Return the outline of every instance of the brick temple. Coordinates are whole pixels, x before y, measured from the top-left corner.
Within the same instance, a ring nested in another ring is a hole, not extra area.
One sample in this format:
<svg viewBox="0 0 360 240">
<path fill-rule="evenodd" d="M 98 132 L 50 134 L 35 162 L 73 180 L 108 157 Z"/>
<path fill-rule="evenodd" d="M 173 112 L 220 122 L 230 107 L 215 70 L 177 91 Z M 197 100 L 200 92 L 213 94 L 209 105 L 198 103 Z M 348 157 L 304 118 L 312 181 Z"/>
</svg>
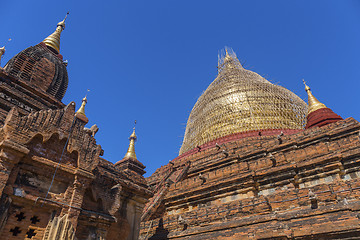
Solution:
<svg viewBox="0 0 360 240">
<path fill-rule="evenodd" d="M 102 158 L 103 150 L 96 142 L 95 135 L 98 130 L 96 125 L 89 128 L 84 127 L 88 121 L 85 112 L 86 98 L 84 98 L 81 107 L 76 111 L 74 101 L 66 105 L 61 102 L 68 84 L 67 64 L 60 53 L 60 35 L 65 27 L 65 20 L 57 24 L 56 31 L 40 43 L 22 51 L 11 59 L 0 71 L 0 239 L 68 240 L 79 239 L 137 239 L 142 211 L 146 202 L 152 194 L 143 176 L 145 166 L 136 158 L 135 149 L 136 134 L 134 130 L 130 137 L 129 149 L 122 160 L 114 164 Z M 0 53 L 4 54 L 4 48 Z"/>
<path fill-rule="evenodd" d="M 240 239 L 275 239 L 279 240 L 302 239 L 360 239 L 360 184 L 359 177 L 360 153 L 359 122 L 351 118 L 343 119 L 316 99 L 307 85 L 304 86 L 308 94 L 308 106 L 295 95 L 286 89 L 272 84 L 257 74 L 243 68 L 232 51 L 227 51 L 219 61 L 219 74 L 198 100 L 190 114 L 180 155 L 156 171 L 147 181 L 154 194 L 144 209 L 141 226 L 141 239 L 173 239 L 180 240 L 221 239 L 225 240 Z"/>
<path fill-rule="evenodd" d="M 308 105 L 289 90 L 271 83 L 256 73 L 243 68 L 232 49 L 226 49 L 219 59 L 218 75 L 196 102 L 190 114 L 179 156 L 160 168 L 148 178 L 143 177 L 145 167 L 137 158 L 135 150 L 136 135 L 135 128 L 129 138 L 129 147 L 123 159 L 114 164 L 102 158 L 103 150 L 96 140 L 97 126 L 86 127 L 88 119 L 85 113 L 87 98 L 83 99 L 81 107 L 76 108 L 74 101 L 65 105 L 62 101 L 68 85 L 67 63 L 60 53 L 60 36 L 65 27 L 65 19 L 57 25 L 55 32 L 38 44 L 22 51 L 8 61 L 0 73 L 0 239 L 75 240 L 106 239 L 110 240 L 223 239 L 275 239 L 279 240 L 322 239 L 360 239 L 360 137 L 360 123 L 352 118 L 343 119 L 318 100 L 304 81 L 308 99 Z M 6 49 L 0 48 L 0 60 Z"/>
</svg>

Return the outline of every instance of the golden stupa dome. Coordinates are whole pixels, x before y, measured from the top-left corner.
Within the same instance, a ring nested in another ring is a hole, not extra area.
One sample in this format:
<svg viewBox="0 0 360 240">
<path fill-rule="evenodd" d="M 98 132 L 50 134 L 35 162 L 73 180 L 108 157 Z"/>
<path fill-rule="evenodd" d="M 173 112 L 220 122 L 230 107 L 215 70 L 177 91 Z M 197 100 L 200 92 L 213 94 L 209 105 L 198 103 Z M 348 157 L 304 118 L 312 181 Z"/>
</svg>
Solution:
<svg viewBox="0 0 360 240">
<path fill-rule="evenodd" d="M 217 77 L 199 98 L 193 108 L 188 119 L 182 146 L 179 153 L 180 155 L 196 147 L 222 137 L 237 133 L 258 130 L 283 129 L 303 129 L 305 125 L 306 119 L 307 107 L 306 103 L 295 94 L 285 88 L 273 84 L 254 72 L 244 69 L 241 65 L 234 52 L 227 48 L 221 57 L 219 55 L 218 73 Z"/>
</svg>

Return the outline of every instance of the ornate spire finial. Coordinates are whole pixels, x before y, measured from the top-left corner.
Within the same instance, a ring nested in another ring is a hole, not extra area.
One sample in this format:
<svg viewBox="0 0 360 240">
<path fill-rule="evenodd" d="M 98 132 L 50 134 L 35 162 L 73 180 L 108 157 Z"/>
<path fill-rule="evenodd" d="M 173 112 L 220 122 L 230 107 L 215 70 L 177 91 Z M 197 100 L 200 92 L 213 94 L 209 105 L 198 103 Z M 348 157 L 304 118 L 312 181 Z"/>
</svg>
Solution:
<svg viewBox="0 0 360 240">
<path fill-rule="evenodd" d="M 305 92 L 310 91 L 310 87 L 308 86 L 307 85 L 305 80 L 303 79 L 302 79 L 305 86 L 305 91 L 307 91 Z"/>
<path fill-rule="evenodd" d="M 135 151 L 135 143 L 137 139 L 137 137 L 135 133 L 135 126 L 137 122 L 135 119 L 135 121 L 133 131 L 134 132 L 130 135 L 129 139 L 130 141 L 129 146 L 124 158 L 131 158 L 135 160 L 137 160 L 136 154 Z"/>
<path fill-rule="evenodd" d="M 76 114 L 81 114 L 85 116 L 86 116 L 85 113 L 85 106 L 87 102 L 87 98 L 86 96 L 82 99 L 82 103 L 80 107 L 77 111 Z"/>
<path fill-rule="evenodd" d="M 1 60 L 2 56 L 5 54 L 5 46 L 4 46 L 0 48 L 0 62 L 1 64 Z"/>
<path fill-rule="evenodd" d="M 83 99 L 82 98 L 82 103 L 79 109 L 76 111 L 75 116 L 79 119 L 86 123 L 88 123 L 89 120 L 88 119 L 85 114 L 85 106 L 87 103 L 87 93 Z M 89 90 L 86 91 L 89 92 Z"/>
<path fill-rule="evenodd" d="M 8 42 L 9 42 L 13 39 L 9 38 L 7 43 L 2 47 L 0 47 L 0 65 L 1 63 L 1 59 L 3 55 L 5 55 L 6 48 L 5 50 L 5 48 Z"/>
<path fill-rule="evenodd" d="M 84 98 L 82 99 L 82 103 L 80 107 L 77 111 L 76 114 L 78 114 L 78 113 L 83 115 L 86 116 L 85 113 L 85 106 L 87 103 L 87 96 L 88 92 L 90 92 L 89 88 L 88 90 L 87 88 L 87 93 L 86 93 Z"/>
<path fill-rule="evenodd" d="M 59 54 L 60 50 L 60 39 L 61 33 L 65 28 L 65 21 L 69 13 L 68 11 L 64 19 L 64 20 L 58 23 L 55 32 L 50 35 L 45 39 L 43 41 L 46 45 L 54 50 Z"/>
<path fill-rule="evenodd" d="M 129 139 L 134 138 L 135 140 L 135 142 L 137 138 L 135 133 L 135 129 L 137 121 L 135 120 L 134 122 L 133 133 L 131 134 Z"/>
<path fill-rule="evenodd" d="M 230 55 L 229 52 L 228 47 L 225 47 L 225 51 L 224 62 L 232 59 L 231 53 Z M 232 51 L 231 48 L 230 51 Z"/>
<path fill-rule="evenodd" d="M 308 114 L 315 111 L 319 109 L 326 108 L 327 108 L 324 104 L 318 101 L 313 95 L 309 86 L 307 86 L 305 81 L 303 78 L 303 82 L 305 86 L 305 89 L 308 95 Z"/>
<path fill-rule="evenodd" d="M 219 74 L 222 70 L 226 69 L 229 69 L 242 68 L 242 67 L 235 53 L 231 48 L 227 47 L 225 47 L 224 50 L 221 51 L 221 54 L 219 54 L 218 65 L 218 70 Z"/>
</svg>

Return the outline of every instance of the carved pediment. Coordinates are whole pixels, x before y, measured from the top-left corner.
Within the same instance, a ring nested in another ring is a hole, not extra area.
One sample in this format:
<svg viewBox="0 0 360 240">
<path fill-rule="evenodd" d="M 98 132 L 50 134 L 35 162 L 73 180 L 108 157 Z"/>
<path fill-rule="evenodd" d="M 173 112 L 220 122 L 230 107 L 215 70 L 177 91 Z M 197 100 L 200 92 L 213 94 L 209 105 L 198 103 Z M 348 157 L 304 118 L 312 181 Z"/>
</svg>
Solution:
<svg viewBox="0 0 360 240">
<path fill-rule="evenodd" d="M 62 155 L 62 152 L 65 146 L 67 139 L 59 139 L 59 135 L 55 132 L 48 140 L 44 142 L 43 136 L 39 134 L 33 137 L 27 145 L 27 147 L 30 151 L 29 155 L 39 157 L 47 159 L 55 162 L 59 162 L 61 156 L 61 164 L 65 164 L 75 168 L 78 167 L 78 151 L 71 151 L 73 152 L 65 151 Z"/>
<path fill-rule="evenodd" d="M 77 161 L 76 166 L 84 170 L 91 171 L 96 167 L 99 161 L 99 156 L 101 152 L 101 146 L 96 144 L 95 138 L 84 129 L 85 123 L 77 118 L 74 117 L 75 113 L 75 104 L 72 102 L 65 107 L 66 108 L 55 110 L 43 110 L 31 113 L 25 116 L 20 116 L 16 108 L 13 108 L 9 113 L 6 119 L 3 129 L 4 139 L 8 139 L 21 145 L 26 146 L 30 144 L 34 144 L 34 138 L 41 136 L 42 140 L 42 143 L 39 142 L 33 146 L 33 152 L 39 154 L 41 153 L 40 149 L 46 149 L 47 153 L 51 155 L 61 155 L 66 142 L 67 142 L 66 155 L 77 151 Z"/>
</svg>

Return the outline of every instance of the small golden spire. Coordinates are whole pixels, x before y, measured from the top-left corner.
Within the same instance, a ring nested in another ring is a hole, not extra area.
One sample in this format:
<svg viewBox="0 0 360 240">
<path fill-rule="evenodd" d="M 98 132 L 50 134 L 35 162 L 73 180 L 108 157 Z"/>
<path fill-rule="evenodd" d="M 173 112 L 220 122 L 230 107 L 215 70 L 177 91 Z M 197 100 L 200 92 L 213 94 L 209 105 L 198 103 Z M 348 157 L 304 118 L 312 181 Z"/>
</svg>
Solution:
<svg viewBox="0 0 360 240">
<path fill-rule="evenodd" d="M 85 106 L 87 102 L 87 98 L 86 96 L 82 99 L 82 103 L 80 107 L 77 111 L 76 114 L 81 114 L 85 116 L 86 116 L 85 113 Z"/>
<path fill-rule="evenodd" d="M 7 42 L 4 46 L 0 48 L 0 65 L 1 63 L 1 59 L 3 55 L 5 55 L 6 48 L 5 50 L 5 48 L 8 43 L 13 39 L 9 38 Z"/>
<path fill-rule="evenodd" d="M 307 92 L 308 96 L 308 114 L 315 111 L 319 109 L 326 108 L 327 108 L 324 104 L 318 101 L 313 95 L 309 86 L 307 86 L 305 81 L 303 78 L 303 82 L 305 86 L 305 91 Z"/>
<path fill-rule="evenodd" d="M 224 62 L 232 59 L 232 58 L 229 53 L 227 48 L 225 48 L 225 53 Z"/>
<path fill-rule="evenodd" d="M 0 62 L 1 64 L 1 60 L 2 56 L 5 54 L 5 46 L 4 46 L 0 48 Z"/>
<path fill-rule="evenodd" d="M 222 50 L 220 55 L 219 53 L 218 64 L 218 73 L 226 69 L 230 70 L 238 68 L 238 69 L 242 68 L 242 67 L 239 61 L 236 56 L 236 55 L 231 48 L 225 47 L 223 52 Z M 224 52 L 225 50 L 225 54 Z"/>
<path fill-rule="evenodd" d="M 52 48 L 53 49 L 58 53 L 60 52 L 60 39 L 61 33 L 65 28 L 65 21 L 69 13 L 70 12 L 68 12 L 65 17 L 64 20 L 58 23 L 55 32 L 50 35 L 45 39 L 43 41 L 46 45 L 47 46 Z"/>
<path fill-rule="evenodd" d="M 130 141 L 129 146 L 124 158 L 131 158 L 135 160 L 137 160 L 137 159 L 135 151 L 135 143 L 137 139 L 137 137 L 135 133 L 135 129 L 136 121 L 135 119 L 135 124 L 133 129 L 133 133 L 130 135 L 129 139 Z"/>
</svg>

